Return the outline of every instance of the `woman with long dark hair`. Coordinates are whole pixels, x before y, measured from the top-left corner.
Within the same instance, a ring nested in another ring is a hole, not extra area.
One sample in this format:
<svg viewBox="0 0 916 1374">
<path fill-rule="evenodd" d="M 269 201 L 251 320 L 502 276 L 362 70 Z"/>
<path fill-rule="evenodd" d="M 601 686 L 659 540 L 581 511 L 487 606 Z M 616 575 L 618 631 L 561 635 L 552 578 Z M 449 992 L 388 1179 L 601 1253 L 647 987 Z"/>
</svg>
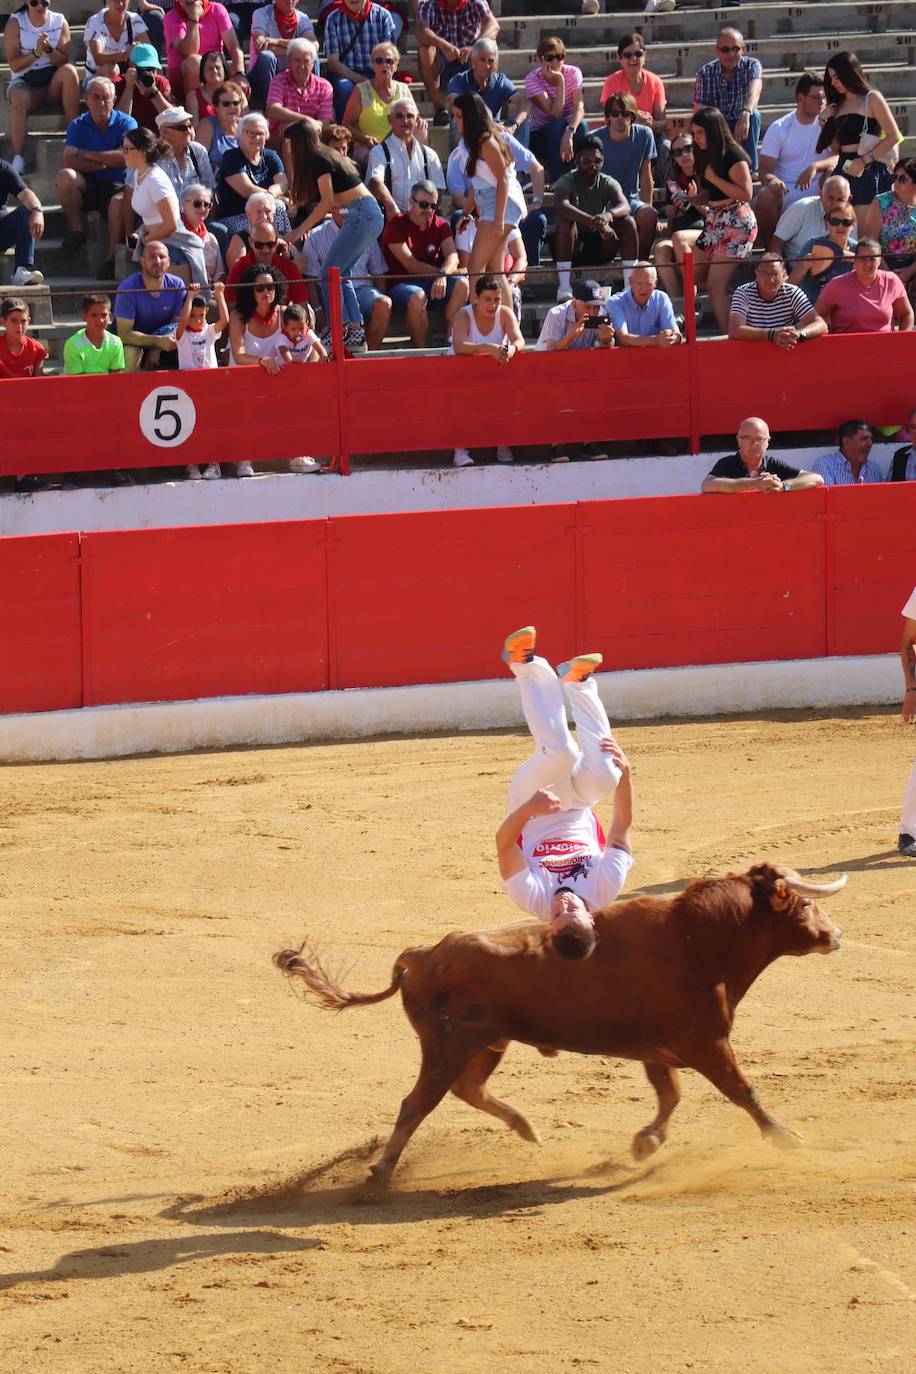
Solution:
<svg viewBox="0 0 916 1374">
<path fill-rule="evenodd" d="M 682 265 L 685 251 L 694 247 L 704 227 L 704 216 L 694 202 L 698 191 L 694 161 L 694 146 L 689 133 L 676 133 L 671 143 L 672 168 L 666 180 L 667 204 L 667 236 L 655 243 L 654 258 L 662 286 L 673 297 L 683 296 Z"/>
<path fill-rule="evenodd" d="M 860 231 L 864 228 L 867 209 L 878 194 L 891 189 L 892 183 L 889 163 L 893 163 L 901 137 L 899 128 L 884 96 L 872 88 L 855 53 L 842 51 L 833 54 L 825 70 L 824 85 L 827 103 L 822 116 L 823 126 L 817 146 L 818 152 L 831 148 L 839 154 L 834 174 L 843 174 L 849 181 Z"/>
<path fill-rule="evenodd" d="M 467 92 L 455 97 L 452 118 L 467 155 L 465 175 L 470 181 L 478 213 L 478 224 L 468 266 L 469 284 L 472 291 L 477 276 L 484 272 L 497 275 L 502 284 L 505 305 L 512 306 L 511 292 L 504 276 L 505 255 L 510 233 L 526 214 L 525 200 L 517 179 L 513 158 L 483 99 L 477 93 Z"/>
<path fill-rule="evenodd" d="M 320 127 L 314 120 L 304 120 L 288 127 L 285 136 L 289 169 L 289 196 L 292 206 L 314 205 L 299 225 L 286 235 L 288 243 L 300 242 L 335 209 L 347 208 L 344 222 L 322 265 L 321 293 L 326 316 L 330 317 L 327 281 L 330 267 L 337 267 L 341 274 L 341 292 L 345 348 L 350 351 L 366 351 L 362 316 L 354 287 L 348 277 L 356 261 L 380 235 L 385 225 L 384 215 L 375 198 L 364 184 L 354 163 L 320 141 Z"/>
<path fill-rule="evenodd" d="M 739 262 L 750 256 L 757 233 L 757 222 L 750 205 L 753 192 L 750 159 L 734 138 L 721 112 L 712 106 L 695 111 L 691 121 L 690 130 L 694 145 L 694 163 L 699 187 L 695 202 L 706 207 L 706 224 L 694 248 L 698 264 L 707 268 L 707 289 L 720 331 L 727 334 L 729 307 L 728 286 Z"/>
</svg>

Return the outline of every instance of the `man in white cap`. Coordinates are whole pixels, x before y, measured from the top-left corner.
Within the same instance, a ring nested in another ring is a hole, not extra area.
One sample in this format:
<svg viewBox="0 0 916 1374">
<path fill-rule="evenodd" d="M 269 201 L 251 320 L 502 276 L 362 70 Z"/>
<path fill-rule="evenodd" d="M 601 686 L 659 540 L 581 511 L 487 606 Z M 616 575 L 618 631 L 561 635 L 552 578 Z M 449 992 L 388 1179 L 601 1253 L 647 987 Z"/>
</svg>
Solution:
<svg viewBox="0 0 916 1374">
<path fill-rule="evenodd" d="M 633 864 L 630 837 L 633 803 L 631 772 L 628 759 L 613 736 L 592 675 L 603 659 L 599 653 L 579 655 L 555 670 L 535 653 L 536 630 L 531 625 L 509 635 L 502 655 L 519 684 L 523 710 L 536 747 L 531 757 L 516 770 L 508 792 L 509 814 L 495 835 L 502 887 L 519 908 L 551 924 L 555 951 L 567 957 L 587 957 L 595 943 L 591 912 L 615 900 Z M 611 829 L 606 840 L 592 808 L 613 793 Z M 567 700 L 575 722 L 578 745 L 569 731 L 566 713 Z"/>
</svg>

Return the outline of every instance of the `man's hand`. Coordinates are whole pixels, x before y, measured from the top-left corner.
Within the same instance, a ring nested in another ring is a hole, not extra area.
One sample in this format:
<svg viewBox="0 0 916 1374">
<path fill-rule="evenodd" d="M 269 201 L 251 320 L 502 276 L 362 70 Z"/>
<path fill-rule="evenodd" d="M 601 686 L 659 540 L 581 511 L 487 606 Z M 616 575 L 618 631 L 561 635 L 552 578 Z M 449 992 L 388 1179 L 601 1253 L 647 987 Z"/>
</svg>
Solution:
<svg viewBox="0 0 916 1374">
<path fill-rule="evenodd" d="M 198 22 L 201 18 L 203 14 L 203 6 L 200 0 L 188 0 L 184 7 L 187 18 L 190 22 Z"/>
<path fill-rule="evenodd" d="M 460 61 L 460 50 L 449 42 L 443 41 L 438 48 L 440 52 L 447 62 L 452 63 Z"/>
<path fill-rule="evenodd" d="M 788 191 L 786 184 L 780 179 L 774 175 L 769 177 L 765 184 L 767 188 L 777 193 L 780 199 L 786 195 Z"/>
<path fill-rule="evenodd" d="M 160 351 L 175 351 L 177 348 L 177 341 L 174 335 L 165 335 L 159 337 L 157 346 Z"/>
<path fill-rule="evenodd" d="M 668 328 L 660 331 L 656 337 L 657 341 L 659 347 L 666 348 L 671 346 L 677 343 L 679 336 L 678 331 Z"/>
<path fill-rule="evenodd" d="M 555 814 L 562 809 L 559 798 L 551 788 L 543 788 L 538 791 L 530 798 L 526 808 L 531 816 Z"/>
<path fill-rule="evenodd" d="M 737 142 L 741 142 L 747 138 L 750 130 L 750 113 L 747 111 L 742 111 L 736 122 L 734 136 Z"/>
<path fill-rule="evenodd" d="M 782 481 L 777 475 L 770 473 L 764 472 L 759 474 L 751 480 L 753 484 L 752 489 L 766 492 L 775 491 L 782 491 L 783 487 Z"/>
<path fill-rule="evenodd" d="M 458 51 L 458 60 L 461 62 L 462 66 L 466 66 L 470 63 L 471 51 L 470 46 L 463 46 Z"/>
<path fill-rule="evenodd" d="M 253 36 L 253 43 L 256 53 L 260 54 L 266 50 L 268 46 L 269 40 L 264 34 L 259 33 Z"/>
<path fill-rule="evenodd" d="M 808 189 L 810 186 L 817 172 L 816 164 L 809 164 L 800 174 L 797 178 L 795 184 L 798 189 Z"/>
<path fill-rule="evenodd" d="M 777 329 L 773 338 L 773 342 L 779 347 L 785 350 L 790 351 L 795 348 L 799 341 L 800 333 L 794 326 L 785 326 Z"/>
<path fill-rule="evenodd" d="M 33 240 L 37 242 L 43 235 L 45 227 L 44 214 L 41 206 L 37 206 L 30 211 L 29 218 L 29 231 Z"/>
<path fill-rule="evenodd" d="M 438 276 L 433 279 L 430 291 L 430 299 L 439 301 L 444 298 L 446 291 L 446 278 L 443 276 Z"/>
<path fill-rule="evenodd" d="M 609 348 L 613 345 L 614 339 L 614 327 L 609 321 L 607 324 L 601 324 L 597 332 L 599 345 L 604 348 Z"/>
</svg>

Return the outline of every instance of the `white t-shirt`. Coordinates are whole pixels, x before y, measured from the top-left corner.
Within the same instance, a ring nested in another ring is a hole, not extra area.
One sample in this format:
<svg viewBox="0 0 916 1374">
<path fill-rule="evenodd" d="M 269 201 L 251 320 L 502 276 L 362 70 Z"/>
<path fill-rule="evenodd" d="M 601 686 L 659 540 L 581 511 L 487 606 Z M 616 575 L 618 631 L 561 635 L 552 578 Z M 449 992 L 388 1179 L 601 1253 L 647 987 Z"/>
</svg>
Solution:
<svg viewBox="0 0 916 1374">
<path fill-rule="evenodd" d="M 308 362 L 310 353 L 315 344 L 321 342 L 315 332 L 307 328 L 301 337 L 294 342 L 287 336 L 285 332 L 281 329 L 276 347 L 288 349 L 291 353 L 293 362 L 298 364 Z"/>
<path fill-rule="evenodd" d="M 175 190 L 166 174 L 158 166 L 153 166 L 132 190 L 132 208 L 142 218 L 145 225 L 149 226 L 161 222 L 157 204 L 164 199 L 168 199 L 173 206 L 176 223 L 180 220 L 178 200 Z"/>
<path fill-rule="evenodd" d="M 84 39 L 86 55 L 85 62 L 87 73 L 95 73 L 98 68 L 90 47 L 90 41 L 101 41 L 103 54 L 129 50 L 133 44 L 149 42 L 148 27 L 140 14 L 124 14 L 125 22 L 120 37 L 116 39 L 112 37 L 105 20 L 105 10 L 100 10 L 86 21 Z"/>
<path fill-rule="evenodd" d="M 793 111 L 772 123 L 767 129 L 761 145 L 761 154 L 776 159 L 775 174 L 786 184 L 787 194 L 783 202 L 784 208 L 795 201 L 811 195 L 811 188 L 801 189 L 795 186 L 796 179 L 818 156 L 816 146 L 821 130 L 817 119 L 810 125 L 802 125 Z"/>
<path fill-rule="evenodd" d="M 916 587 L 912 593 L 902 610 L 902 615 L 910 619 L 916 620 Z"/>
<path fill-rule="evenodd" d="M 180 370 L 192 370 L 217 368 L 217 361 L 215 347 L 217 332 L 214 325 L 208 323 L 202 331 L 194 332 L 187 327 L 178 341 L 177 349 Z"/>
<path fill-rule="evenodd" d="M 563 812 L 563 833 L 557 833 L 557 814 L 535 817 L 526 825 L 522 835 L 522 849 L 527 865 L 526 869 L 503 882 L 503 888 L 516 905 L 533 916 L 548 920 L 552 898 L 559 886 L 568 887 L 584 899 L 594 911 L 613 901 L 619 893 L 633 864 L 633 857 L 625 850 L 603 846 L 596 816 L 591 809 Z"/>
</svg>

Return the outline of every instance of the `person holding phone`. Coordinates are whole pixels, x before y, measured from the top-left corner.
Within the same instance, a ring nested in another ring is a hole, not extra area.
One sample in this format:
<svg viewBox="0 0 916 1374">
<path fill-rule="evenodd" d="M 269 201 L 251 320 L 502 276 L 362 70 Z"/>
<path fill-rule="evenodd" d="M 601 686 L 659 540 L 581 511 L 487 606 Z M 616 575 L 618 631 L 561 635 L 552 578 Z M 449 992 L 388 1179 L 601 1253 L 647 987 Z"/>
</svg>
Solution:
<svg viewBox="0 0 916 1374">
<path fill-rule="evenodd" d="M 628 288 L 611 296 L 607 309 L 614 326 L 618 345 L 622 347 L 653 347 L 666 348 L 683 341 L 668 294 L 657 289 L 657 271 L 650 263 L 637 263 L 631 270 Z"/>
<path fill-rule="evenodd" d="M 545 317 L 536 347 L 540 351 L 561 351 L 597 348 L 610 349 L 615 343 L 615 332 L 612 322 L 604 311 L 604 299 L 599 284 L 591 279 L 572 287 L 572 298 L 551 308 Z M 593 460 L 605 460 L 608 456 L 607 445 L 590 441 L 582 446 L 584 456 Z M 556 443 L 551 446 L 550 461 L 556 463 L 569 462 L 574 445 Z"/>
</svg>

